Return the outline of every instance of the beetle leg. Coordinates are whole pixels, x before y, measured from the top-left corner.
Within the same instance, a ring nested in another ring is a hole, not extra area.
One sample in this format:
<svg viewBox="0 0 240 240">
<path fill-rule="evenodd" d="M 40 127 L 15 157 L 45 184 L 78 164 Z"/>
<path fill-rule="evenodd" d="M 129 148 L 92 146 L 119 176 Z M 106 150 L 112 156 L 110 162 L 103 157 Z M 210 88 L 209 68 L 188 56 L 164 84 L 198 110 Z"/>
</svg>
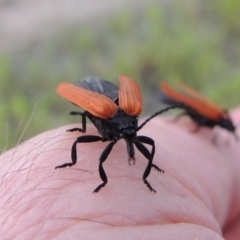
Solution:
<svg viewBox="0 0 240 240">
<path fill-rule="evenodd" d="M 83 133 L 87 132 L 86 131 L 86 112 L 80 113 L 82 112 L 75 112 L 73 111 L 69 113 L 72 115 L 78 115 L 82 116 L 82 128 L 73 128 L 66 131 L 70 132 L 79 131 Z"/>
<path fill-rule="evenodd" d="M 195 119 L 194 118 L 194 122 L 196 122 L 196 127 L 192 130 L 191 131 L 192 133 L 196 133 L 200 131 L 198 130 L 200 130 L 202 126 L 207 126 L 208 120 L 207 118 L 203 117 Z"/>
<path fill-rule="evenodd" d="M 152 147 L 151 155 L 152 159 L 153 159 L 155 152 L 155 147 L 154 140 L 148 137 L 144 136 L 138 136 L 137 139 L 143 143 L 151 145 Z M 157 170 L 164 173 L 164 170 L 163 170 L 156 165 L 152 163 L 152 167 L 153 167 Z"/>
<path fill-rule="evenodd" d="M 100 159 L 99 168 L 99 174 L 103 182 L 103 183 L 98 186 L 94 191 L 94 193 L 99 192 L 100 189 L 106 185 L 108 181 L 107 176 L 104 170 L 103 165 L 104 162 L 107 158 L 113 147 L 116 142 L 114 141 L 112 142 L 110 142 L 104 150 L 101 155 L 99 161 Z"/>
<path fill-rule="evenodd" d="M 54 169 L 61 168 L 70 167 L 76 164 L 77 160 L 77 151 L 76 147 L 78 143 L 86 143 L 93 142 L 102 141 L 102 138 L 98 136 L 90 135 L 86 135 L 88 136 L 81 136 L 76 139 L 72 146 L 71 154 L 72 162 L 73 163 L 66 163 L 62 165 L 54 167 L 56 168 Z"/>
<path fill-rule="evenodd" d="M 214 133 L 214 134 L 211 140 L 214 145 L 217 145 L 218 133 Z"/>
<path fill-rule="evenodd" d="M 201 126 L 197 124 L 196 125 L 194 128 L 195 129 L 190 130 L 191 133 L 198 133 L 201 128 Z"/>
<path fill-rule="evenodd" d="M 151 167 L 153 167 L 157 170 L 161 172 L 165 172 L 156 165 L 152 163 L 155 152 L 155 146 L 154 142 L 151 138 L 144 136 L 138 136 L 134 142 L 134 143 L 138 149 L 148 160 L 149 161 L 147 166 L 144 172 L 143 176 L 143 180 L 144 182 L 148 187 L 151 191 L 156 192 L 151 186 L 149 182 L 146 179 L 149 175 L 151 171 Z M 152 146 L 152 150 L 150 154 L 150 152 L 143 144 L 143 143 L 148 144 Z"/>
</svg>

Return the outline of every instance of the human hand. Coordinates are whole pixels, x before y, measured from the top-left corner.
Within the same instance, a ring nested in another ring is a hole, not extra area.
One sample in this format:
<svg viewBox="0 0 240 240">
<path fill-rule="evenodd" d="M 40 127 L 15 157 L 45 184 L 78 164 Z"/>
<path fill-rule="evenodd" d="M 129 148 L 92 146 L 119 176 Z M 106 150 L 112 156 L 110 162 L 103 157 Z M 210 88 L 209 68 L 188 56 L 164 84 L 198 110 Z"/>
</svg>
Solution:
<svg viewBox="0 0 240 240">
<path fill-rule="evenodd" d="M 239 218 L 240 210 L 240 153 L 239 142 L 234 141 L 234 137 L 230 135 L 223 136 L 233 140 L 229 146 L 220 143 L 216 146 L 211 143 L 211 130 L 194 134 L 187 130 L 190 122 L 186 119 L 178 123 L 171 123 L 164 118 L 155 118 L 138 133 L 155 139 L 156 151 L 153 162 L 165 171 L 164 175 L 153 169 L 147 178 L 157 193 L 151 193 L 142 180 L 142 175 L 148 161 L 136 150 L 136 162 L 134 166 L 129 166 L 125 142 L 120 140 L 114 147 L 104 164 L 109 183 L 97 194 L 91 193 L 101 182 L 98 171 L 99 157 L 107 143 L 98 142 L 87 144 L 78 144 L 78 163 L 72 167 L 54 170 L 55 166 L 71 161 L 71 147 L 76 137 L 82 134 L 78 132 L 70 133 L 65 131 L 77 125 L 66 126 L 43 133 L 0 155 L 0 173 L 1 179 L 0 195 L 1 213 L 0 218 L 1 224 L 0 235 L 1 239 L 126 239 L 212 239 L 238 239 L 240 235 L 240 222 Z M 233 112 L 233 122 L 240 122 L 240 108 Z M 93 126 L 87 125 L 87 134 L 97 134 Z"/>
</svg>

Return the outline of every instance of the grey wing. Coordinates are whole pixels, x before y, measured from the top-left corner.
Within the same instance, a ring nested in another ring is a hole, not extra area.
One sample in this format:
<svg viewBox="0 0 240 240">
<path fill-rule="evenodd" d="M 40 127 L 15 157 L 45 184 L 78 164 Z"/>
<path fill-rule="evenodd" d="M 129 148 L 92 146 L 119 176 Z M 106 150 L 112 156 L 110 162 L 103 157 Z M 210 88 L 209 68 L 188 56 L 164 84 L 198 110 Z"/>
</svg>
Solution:
<svg viewBox="0 0 240 240">
<path fill-rule="evenodd" d="M 97 77 L 89 76 L 75 83 L 75 85 L 76 85 L 87 90 L 88 90 L 102 94 L 106 96 L 115 102 L 118 98 L 118 87 L 112 83 Z"/>
</svg>

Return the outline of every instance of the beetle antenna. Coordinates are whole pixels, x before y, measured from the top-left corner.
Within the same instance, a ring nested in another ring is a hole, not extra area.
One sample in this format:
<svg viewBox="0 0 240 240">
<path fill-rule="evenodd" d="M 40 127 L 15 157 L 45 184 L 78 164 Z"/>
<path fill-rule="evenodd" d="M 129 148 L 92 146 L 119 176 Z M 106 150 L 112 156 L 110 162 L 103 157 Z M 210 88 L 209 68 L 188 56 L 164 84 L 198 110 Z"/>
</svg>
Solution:
<svg viewBox="0 0 240 240">
<path fill-rule="evenodd" d="M 185 104 L 183 103 L 178 103 L 180 104 L 176 104 L 172 106 L 167 107 L 157 112 L 144 121 L 136 130 L 137 131 L 139 131 L 145 124 L 158 115 L 162 114 L 162 113 L 167 111 L 171 109 L 178 108 L 184 108 L 185 106 Z"/>
</svg>

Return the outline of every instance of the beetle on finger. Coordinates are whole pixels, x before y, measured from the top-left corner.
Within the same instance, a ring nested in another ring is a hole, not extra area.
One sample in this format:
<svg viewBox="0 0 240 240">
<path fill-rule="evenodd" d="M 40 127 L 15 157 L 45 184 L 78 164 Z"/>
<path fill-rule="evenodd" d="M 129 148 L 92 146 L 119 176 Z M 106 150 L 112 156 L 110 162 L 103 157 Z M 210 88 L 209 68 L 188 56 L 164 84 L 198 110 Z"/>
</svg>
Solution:
<svg viewBox="0 0 240 240">
<path fill-rule="evenodd" d="M 72 162 L 66 163 L 56 167 L 57 168 L 61 168 L 70 167 L 76 164 L 77 160 L 77 143 L 86 143 L 102 141 L 103 142 L 109 141 L 110 142 L 103 151 L 99 159 L 99 174 L 102 181 L 103 181 L 93 192 L 97 192 L 107 184 L 108 180 L 107 176 L 103 167 L 103 164 L 110 153 L 113 147 L 120 139 L 124 139 L 126 141 L 129 164 L 135 163 L 135 155 L 134 146 L 141 152 L 148 161 L 148 163 L 142 177 L 144 183 L 146 184 L 150 191 L 156 192 L 147 180 L 152 168 L 154 168 L 160 172 L 164 172 L 163 170 L 153 163 L 155 148 L 154 140 L 146 136 L 138 136 L 137 133 L 146 123 L 156 116 L 173 108 L 182 107 L 182 103 L 167 107 L 157 112 L 144 121 L 141 125 L 138 125 L 138 118 L 142 111 L 143 103 L 141 91 L 137 83 L 129 77 L 123 75 L 119 75 L 119 80 L 120 84 L 119 88 L 110 82 L 96 77 L 88 77 L 74 84 L 64 82 L 59 84 L 56 90 L 59 95 L 85 110 L 84 112 L 71 112 L 72 115 L 80 115 L 82 118 L 82 128 L 77 128 L 69 129 L 68 132 L 79 131 L 85 134 L 86 130 L 86 118 L 88 118 L 98 130 L 100 136 L 88 135 L 78 137 L 73 144 L 71 154 Z M 149 151 L 145 144 L 151 146 L 151 151 Z"/>
</svg>

